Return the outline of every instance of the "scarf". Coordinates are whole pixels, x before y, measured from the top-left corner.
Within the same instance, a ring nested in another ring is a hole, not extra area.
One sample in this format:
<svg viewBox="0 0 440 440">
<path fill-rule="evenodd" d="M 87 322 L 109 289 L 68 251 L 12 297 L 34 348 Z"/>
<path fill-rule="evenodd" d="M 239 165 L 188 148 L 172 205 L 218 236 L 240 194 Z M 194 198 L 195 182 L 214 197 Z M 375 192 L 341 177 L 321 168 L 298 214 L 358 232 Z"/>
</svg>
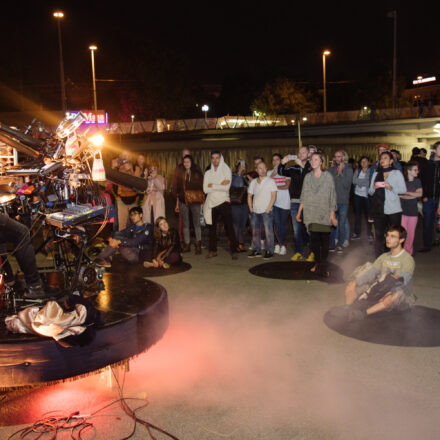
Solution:
<svg viewBox="0 0 440 440">
<path fill-rule="evenodd" d="M 370 212 L 372 217 L 379 217 L 384 215 L 385 193 L 385 188 L 376 188 L 374 193 L 372 197 L 371 210 Z M 394 168 L 391 167 L 387 168 L 382 168 L 380 165 L 377 169 L 376 179 L 375 177 L 374 183 L 379 182 L 385 182 L 384 173 L 392 171 Z"/>
</svg>

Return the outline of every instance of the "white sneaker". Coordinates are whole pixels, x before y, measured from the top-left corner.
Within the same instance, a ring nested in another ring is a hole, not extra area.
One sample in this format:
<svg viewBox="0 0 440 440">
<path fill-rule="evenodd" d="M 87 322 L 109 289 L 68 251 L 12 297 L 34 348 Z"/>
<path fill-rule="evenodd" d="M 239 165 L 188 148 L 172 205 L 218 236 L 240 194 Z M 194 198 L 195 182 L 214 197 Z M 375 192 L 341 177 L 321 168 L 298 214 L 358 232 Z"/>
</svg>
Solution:
<svg viewBox="0 0 440 440">
<path fill-rule="evenodd" d="M 284 245 L 280 247 L 280 251 L 279 254 L 282 255 L 286 255 L 287 251 L 285 246 Z"/>
<path fill-rule="evenodd" d="M 277 244 L 276 244 L 274 249 L 274 253 L 276 254 L 280 254 L 280 246 Z"/>
<path fill-rule="evenodd" d="M 350 244 L 348 240 L 346 240 L 344 241 L 342 246 L 345 248 L 349 246 Z"/>
</svg>

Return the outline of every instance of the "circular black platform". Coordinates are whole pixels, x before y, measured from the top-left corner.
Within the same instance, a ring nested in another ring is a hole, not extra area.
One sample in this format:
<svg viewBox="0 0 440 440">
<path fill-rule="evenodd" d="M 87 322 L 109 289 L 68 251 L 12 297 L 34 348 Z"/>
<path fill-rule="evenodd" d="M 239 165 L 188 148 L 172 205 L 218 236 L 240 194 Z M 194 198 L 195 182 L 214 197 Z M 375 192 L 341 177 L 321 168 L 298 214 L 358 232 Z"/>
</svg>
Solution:
<svg viewBox="0 0 440 440">
<path fill-rule="evenodd" d="M 103 316 L 106 325 L 97 330 L 95 339 L 89 346 L 65 348 L 52 339 L 32 335 L 8 333 L 3 320 L 0 324 L 0 389 L 52 382 L 88 373 L 129 358 L 141 353 L 157 342 L 164 334 L 168 326 L 168 300 L 166 290 L 158 284 L 131 274 L 104 274 L 105 290 L 90 299 Z"/>
<path fill-rule="evenodd" d="M 440 346 L 440 310 L 430 308 L 422 306 L 415 306 L 404 312 L 382 312 L 369 316 L 363 320 L 349 323 L 344 319 L 343 306 L 331 308 L 325 315 L 323 319 L 325 324 L 331 329 L 345 336 L 368 342 L 387 345 L 415 347 L 435 347 Z"/>
<path fill-rule="evenodd" d="M 249 272 L 255 275 L 267 278 L 290 280 L 314 280 L 323 281 L 329 283 L 343 283 L 343 272 L 340 267 L 332 263 L 328 263 L 328 271 L 331 273 L 329 278 L 324 277 L 310 271 L 315 263 L 304 261 L 298 261 L 294 262 L 290 261 L 279 261 L 260 264 L 249 269 Z"/>
<path fill-rule="evenodd" d="M 152 268 L 146 268 L 140 264 L 130 264 L 119 259 L 115 258 L 109 271 L 116 274 L 136 274 L 137 276 L 150 278 L 177 274 L 190 270 L 192 267 L 189 263 L 183 262 L 178 265 L 172 266 L 168 269 L 150 267 Z"/>
</svg>

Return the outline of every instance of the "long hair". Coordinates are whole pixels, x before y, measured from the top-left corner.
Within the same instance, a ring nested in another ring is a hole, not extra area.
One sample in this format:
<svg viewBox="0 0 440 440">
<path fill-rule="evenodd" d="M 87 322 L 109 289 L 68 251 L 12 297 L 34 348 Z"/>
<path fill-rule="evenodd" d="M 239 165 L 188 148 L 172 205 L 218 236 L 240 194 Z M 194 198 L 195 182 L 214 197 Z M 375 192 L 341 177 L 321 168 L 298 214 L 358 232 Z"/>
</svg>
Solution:
<svg viewBox="0 0 440 440">
<path fill-rule="evenodd" d="M 326 161 L 325 157 L 321 151 L 317 151 L 311 154 L 313 155 L 310 156 L 316 155 L 320 157 L 321 161 L 321 167 L 320 165 L 321 171 L 326 171 L 327 167 L 326 166 Z"/>
<path fill-rule="evenodd" d="M 405 181 L 407 181 L 409 180 L 408 173 L 409 169 L 411 169 L 415 166 L 419 167 L 419 163 L 416 161 L 411 161 L 407 163 L 404 168 L 404 175 Z"/>
<path fill-rule="evenodd" d="M 361 170 L 362 168 L 361 163 L 363 159 L 367 159 L 367 160 L 370 165 L 370 161 L 369 157 L 366 156 L 362 156 L 358 161 L 358 169 Z"/>
<path fill-rule="evenodd" d="M 162 232 L 159 227 L 159 223 L 163 220 L 167 221 L 165 217 L 161 216 L 157 218 L 154 223 L 154 231 L 153 236 L 155 240 L 161 240 L 162 238 Z M 167 235 L 169 235 L 170 230 L 169 228 Z"/>
</svg>

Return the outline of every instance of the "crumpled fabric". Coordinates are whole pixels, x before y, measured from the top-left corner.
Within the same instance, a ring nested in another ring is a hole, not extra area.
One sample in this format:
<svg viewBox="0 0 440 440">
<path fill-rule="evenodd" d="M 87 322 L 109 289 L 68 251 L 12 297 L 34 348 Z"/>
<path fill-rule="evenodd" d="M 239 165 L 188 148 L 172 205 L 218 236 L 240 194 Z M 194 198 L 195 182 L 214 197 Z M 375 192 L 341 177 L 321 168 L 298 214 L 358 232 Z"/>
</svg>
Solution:
<svg viewBox="0 0 440 440">
<path fill-rule="evenodd" d="M 87 317 L 87 311 L 85 306 L 81 304 L 76 304 L 74 310 L 67 312 L 55 301 L 48 301 L 41 309 L 36 306 L 30 306 L 20 311 L 17 315 L 8 316 L 4 319 L 8 330 L 14 333 L 18 333 L 37 334 L 42 336 L 51 337 L 57 341 L 68 336 L 81 334 L 87 327 L 82 325 Z"/>
</svg>

